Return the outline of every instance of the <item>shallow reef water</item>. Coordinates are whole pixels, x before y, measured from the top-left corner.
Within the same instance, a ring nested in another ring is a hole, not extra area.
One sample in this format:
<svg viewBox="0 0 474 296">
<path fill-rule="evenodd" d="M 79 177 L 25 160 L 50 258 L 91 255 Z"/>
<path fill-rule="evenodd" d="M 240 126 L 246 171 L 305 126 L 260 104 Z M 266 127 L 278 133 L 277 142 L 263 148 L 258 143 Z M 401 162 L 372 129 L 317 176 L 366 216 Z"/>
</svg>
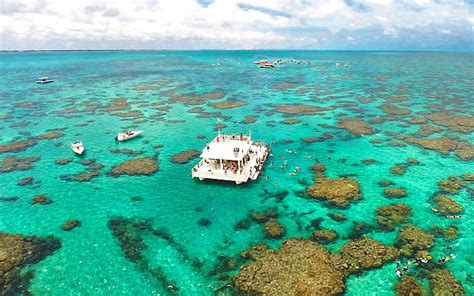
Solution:
<svg viewBox="0 0 474 296">
<path fill-rule="evenodd" d="M 268 258 L 285 259 L 285 254 L 260 256 L 254 260 L 240 254 L 260 242 L 277 251 L 290 238 L 303 238 L 312 242 L 289 241 L 284 251 L 325 253 L 321 258 L 337 258 L 320 268 L 328 268 L 324 274 L 338 278 L 334 291 L 349 295 L 394 295 L 397 285 L 402 291 L 421 288 L 428 291 L 474 294 L 474 225 L 474 165 L 474 57 L 472 53 L 408 52 L 297 51 L 73 51 L 69 52 L 0 52 L 0 232 L 5 233 L 54 240 L 54 247 L 26 247 L 48 252 L 15 263 L 15 280 L 19 270 L 26 275 L 10 283 L 9 291 L 39 295 L 226 295 L 272 288 L 246 280 L 242 267 L 258 270 L 256 263 L 275 273 L 275 278 L 285 279 L 284 272 L 299 272 L 300 266 L 259 262 Z M 252 133 L 253 138 L 271 144 L 272 153 L 266 163 L 261 179 L 242 185 L 191 179 L 191 171 L 199 152 L 216 134 L 217 124 L 225 133 Z M 364 255 L 364 247 L 356 244 L 364 236 L 390 247 L 391 255 L 381 261 Z M 409 267 L 408 279 L 399 284 L 393 253 L 403 262 L 421 256 L 432 256 L 429 264 Z M 128 129 L 145 131 L 141 136 L 127 142 L 114 142 L 117 133 Z M 261 69 L 252 62 L 263 58 L 285 62 L 273 69 Z M 86 148 L 85 156 L 73 155 L 69 143 L 82 139 Z M 4 233 L 0 237 L 0 260 L 8 242 L 23 242 Z M 341 258 L 363 259 L 363 268 L 343 262 Z M 56 82 L 42 85 L 33 83 L 39 76 L 48 76 Z M 453 253 L 457 257 L 439 265 L 438 259 Z M 340 188 L 332 180 L 350 180 Z M 336 63 L 350 63 L 350 67 L 336 67 Z M 299 291 L 313 290 L 301 284 Z M 353 254 L 344 254 L 354 244 Z M 336 197 L 341 203 L 326 202 Z M 40 196 L 50 202 L 38 202 Z M 452 250 L 445 247 L 458 243 Z M 461 218 L 448 218 L 453 213 Z M 329 253 L 319 247 L 318 240 Z"/>
</svg>

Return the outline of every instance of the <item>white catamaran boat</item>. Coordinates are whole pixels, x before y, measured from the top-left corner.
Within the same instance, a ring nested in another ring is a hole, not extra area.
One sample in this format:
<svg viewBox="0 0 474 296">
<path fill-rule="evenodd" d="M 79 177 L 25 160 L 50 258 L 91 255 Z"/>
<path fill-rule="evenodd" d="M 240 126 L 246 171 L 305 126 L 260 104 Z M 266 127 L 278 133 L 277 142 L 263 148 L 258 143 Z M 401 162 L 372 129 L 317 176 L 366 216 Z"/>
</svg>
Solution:
<svg viewBox="0 0 474 296">
<path fill-rule="evenodd" d="M 55 81 L 53 80 L 48 79 L 48 77 L 41 77 L 35 82 L 38 84 L 42 84 L 51 83 Z"/>
<path fill-rule="evenodd" d="M 115 138 L 116 141 L 125 141 L 136 137 L 142 133 L 144 132 L 139 130 L 137 131 L 128 131 L 121 133 L 118 134 Z"/>
<path fill-rule="evenodd" d="M 262 142 L 253 143 L 250 135 L 234 135 L 236 134 L 229 135 L 221 134 L 219 131 L 217 136 L 202 150 L 201 161 L 192 168 L 192 177 L 202 180 L 207 179 L 230 181 L 240 184 L 249 180 L 256 180 L 262 169 L 269 152 L 269 148 Z"/>
<path fill-rule="evenodd" d="M 71 144 L 71 148 L 75 154 L 82 155 L 85 149 L 83 144 L 81 140 L 80 142 L 75 142 Z"/>
</svg>

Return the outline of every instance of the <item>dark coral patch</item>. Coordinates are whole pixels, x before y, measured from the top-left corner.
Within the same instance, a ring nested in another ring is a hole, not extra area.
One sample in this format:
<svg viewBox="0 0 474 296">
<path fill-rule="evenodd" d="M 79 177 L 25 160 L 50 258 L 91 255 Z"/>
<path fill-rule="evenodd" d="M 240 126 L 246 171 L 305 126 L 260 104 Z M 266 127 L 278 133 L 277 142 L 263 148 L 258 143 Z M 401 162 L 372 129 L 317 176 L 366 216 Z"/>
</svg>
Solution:
<svg viewBox="0 0 474 296">
<path fill-rule="evenodd" d="M 0 173 L 13 172 L 11 171 L 20 170 L 29 170 L 33 168 L 33 163 L 39 161 L 40 158 L 36 156 L 30 157 L 21 158 L 14 156 L 11 156 L 4 158 L 0 166 Z"/>
<path fill-rule="evenodd" d="M 193 149 L 189 149 L 173 155 L 171 157 L 171 161 L 174 163 L 181 164 L 185 164 L 197 157 L 199 154 L 199 152 L 197 150 Z"/>
<path fill-rule="evenodd" d="M 33 140 L 22 140 L 18 141 L 12 142 L 8 144 L 0 145 L 0 153 L 13 152 L 20 152 L 25 150 L 37 144 L 37 142 Z"/>
<path fill-rule="evenodd" d="M 112 168 L 108 173 L 109 174 L 114 176 L 127 175 L 151 175 L 158 171 L 159 167 L 158 163 L 155 159 L 148 157 L 144 157 L 142 158 L 138 158 L 126 161 Z"/>
</svg>

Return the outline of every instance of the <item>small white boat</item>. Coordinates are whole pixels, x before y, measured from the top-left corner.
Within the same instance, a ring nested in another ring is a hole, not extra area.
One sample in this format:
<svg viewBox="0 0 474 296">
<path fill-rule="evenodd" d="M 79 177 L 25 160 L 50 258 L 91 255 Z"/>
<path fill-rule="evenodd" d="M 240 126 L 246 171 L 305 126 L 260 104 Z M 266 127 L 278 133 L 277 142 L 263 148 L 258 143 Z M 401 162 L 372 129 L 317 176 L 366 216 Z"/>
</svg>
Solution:
<svg viewBox="0 0 474 296">
<path fill-rule="evenodd" d="M 38 84 L 42 84 L 51 83 L 55 81 L 53 80 L 48 79 L 48 77 L 41 77 L 35 82 Z"/>
<path fill-rule="evenodd" d="M 119 133 L 115 138 L 115 140 L 118 141 L 125 141 L 136 137 L 142 133 L 144 132 L 142 131 L 125 131 L 127 132 Z"/>
<path fill-rule="evenodd" d="M 75 142 L 71 144 L 71 148 L 75 154 L 82 155 L 84 151 L 84 146 L 82 142 L 82 141 L 78 142 Z"/>
</svg>

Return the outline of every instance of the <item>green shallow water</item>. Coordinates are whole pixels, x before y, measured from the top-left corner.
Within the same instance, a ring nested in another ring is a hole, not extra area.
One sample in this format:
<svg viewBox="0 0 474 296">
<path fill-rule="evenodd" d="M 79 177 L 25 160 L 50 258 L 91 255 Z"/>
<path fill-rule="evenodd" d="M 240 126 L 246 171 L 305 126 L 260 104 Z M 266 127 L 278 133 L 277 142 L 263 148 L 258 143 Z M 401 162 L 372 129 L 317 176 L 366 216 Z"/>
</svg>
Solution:
<svg viewBox="0 0 474 296">
<path fill-rule="evenodd" d="M 472 161 L 410 145 L 392 147 L 393 132 L 414 135 L 420 125 L 406 124 L 409 119 L 442 110 L 458 115 L 473 116 L 473 55 L 468 53 L 334 52 L 279 51 L 205 51 L 201 52 L 70 52 L 4 53 L 0 54 L 0 114 L 9 114 L 11 118 L 0 120 L 0 143 L 4 144 L 45 133 L 48 129 L 65 128 L 63 138 L 43 140 L 22 152 L 0 154 L 0 160 L 12 155 L 41 157 L 31 170 L 0 173 L 0 196 L 19 196 L 17 202 L 0 201 L 0 231 L 30 235 L 54 235 L 62 240 L 62 248 L 33 267 L 37 271 L 29 289 L 36 295 L 167 295 L 167 290 L 155 278 L 125 257 L 108 226 L 109 219 L 115 216 L 149 218 L 154 227 L 167 230 L 177 244 L 146 234 L 144 240 L 148 247 L 145 254 L 150 266 L 160 268 L 167 279 L 177 285 L 182 295 L 210 295 L 225 283 L 210 275 L 219 255 L 235 256 L 253 244 L 263 241 L 277 248 L 283 239 L 291 237 L 308 237 L 312 231 L 305 228 L 313 219 L 324 218 L 320 226 L 337 230 L 342 238 L 327 247 L 335 251 L 345 243 L 353 221 L 364 221 L 375 225 L 375 210 L 380 206 L 401 201 L 413 207 L 411 222 L 426 230 L 435 225 L 445 227 L 453 225 L 459 228 L 457 258 L 446 264 L 470 295 L 474 293 L 472 256 L 474 252 L 472 188 L 452 197 L 465 208 L 462 219 L 454 220 L 432 214 L 430 201 L 440 179 L 474 172 Z M 253 138 L 269 142 L 276 141 L 267 164 L 274 162 L 275 166 L 264 168 L 268 178 L 240 186 L 217 182 L 200 182 L 189 177 L 196 159 L 187 164 L 172 164 L 170 156 L 187 149 L 200 149 L 215 136 L 216 118 L 221 118 L 226 133 L 252 131 Z M 296 192 L 308 188 L 299 179 L 312 180 L 311 166 L 316 159 L 324 163 L 329 177 L 351 175 L 360 182 L 364 199 L 341 211 L 349 218 L 341 224 L 331 220 L 326 214 L 336 211 L 322 203 L 298 197 Z M 397 279 L 393 262 L 348 279 L 346 295 L 368 295 L 367 287 L 371 287 L 370 295 L 391 295 Z M 395 97 L 406 97 L 406 101 L 393 104 L 412 110 L 411 114 L 401 118 L 372 124 L 377 134 L 359 137 L 336 127 L 340 116 L 357 117 L 367 120 L 388 116 L 378 106 Z M 285 237 L 278 241 L 267 241 L 260 225 L 253 223 L 248 230 L 234 231 L 234 225 L 252 212 L 277 207 L 280 222 L 287 228 Z M 159 171 L 151 176 L 107 176 L 110 168 L 134 157 L 151 156 L 158 152 Z M 274 110 L 269 104 L 283 104 L 298 103 L 330 108 L 315 115 L 287 116 Z M 59 177 L 83 172 L 87 167 L 79 162 L 83 159 L 93 159 L 104 166 L 97 177 L 87 182 L 66 181 Z M 115 98 L 126 98 L 132 109 L 144 114 L 131 118 L 121 118 L 104 110 Z M 386 198 L 377 182 L 386 178 L 407 189 L 408 196 L 400 200 Z M 274 69 L 260 69 L 251 63 L 260 58 L 310 60 L 312 65 L 284 64 Z M 191 98 L 210 91 L 222 91 L 226 97 L 193 105 L 169 100 L 186 93 Z M 143 136 L 125 143 L 114 143 L 115 133 L 128 128 L 145 130 Z M 389 171 L 393 165 L 404 162 L 409 156 L 418 159 L 421 164 L 410 166 L 403 176 L 393 176 Z M 236 98 L 248 104 L 239 108 L 216 110 L 210 104 Z M 454 132 L 441 125 L 441 130 L 429 137 L 458 136 L 472 144 L 473 134 Z M 85 143 L 87 151 L 82 159 L 72 155 L 68 144 L 78 138 Z M 381 232 L 376 230 L 367 235 L 390 245 L 396 241 L 396 232 Z M 436 259 L 446 254 L 447 241 L 438 238 L 431 252 Z M 81 220 L 81 226 L 69 232 L 62 231 L 60 227 L 67 218 Z M 46 193 L 54 202 L 48 205 L 31 205 L 31 198 Z M 145 151 L 138 156 L 110 153 L 115 147 Z M 277 192 L 285 189 L 290 193 L 280 202 L 274 198 L 266 198 L 264 191 Z M 25 176 L 33 176 L 39 184 L 20 187 L 16 183 Z M 188 111 L 196 107 L 220 114 L 207 118 Z M 33 80 L 45 74 L 57 82 L 37 86 Z M 326 133 L 333 133 L 328 140 L 305 143 L 302 138 L 321 137 Z M 56 159 L 72 156 L 73 162 L 63 166 L 55 164 Z M 247 115 L 256 115 L 257 121 L 248 125 L 242 122 Z M 287 118 L 298 118 L 302 122 L 291 125 L 280 123 Z M 376 158 L 377 164 L 363 165 L 361 159 Z M 205 228 L 197 222 L 203 217 L 213 223 Z M 335 62 L 350 63 L 350 68 L 336 68 Z M 289 176 L 296 166 L 303 168 L 297 176 Z M 157 109 L 154 102 L 170 107 L 165 111 Z M 60 113 L 67 108 L 78 108 L 74 113 Z M 283 158 L 288 162 L 287 168 L 280 168 Z M 370 143 L 375 138 L 383 139 L 381 144 Z M 191 262 L 197 259 L 202 263 L 198 268 Z M 26 107 L 17 103 L 33 102 Z"/>
</svg>

